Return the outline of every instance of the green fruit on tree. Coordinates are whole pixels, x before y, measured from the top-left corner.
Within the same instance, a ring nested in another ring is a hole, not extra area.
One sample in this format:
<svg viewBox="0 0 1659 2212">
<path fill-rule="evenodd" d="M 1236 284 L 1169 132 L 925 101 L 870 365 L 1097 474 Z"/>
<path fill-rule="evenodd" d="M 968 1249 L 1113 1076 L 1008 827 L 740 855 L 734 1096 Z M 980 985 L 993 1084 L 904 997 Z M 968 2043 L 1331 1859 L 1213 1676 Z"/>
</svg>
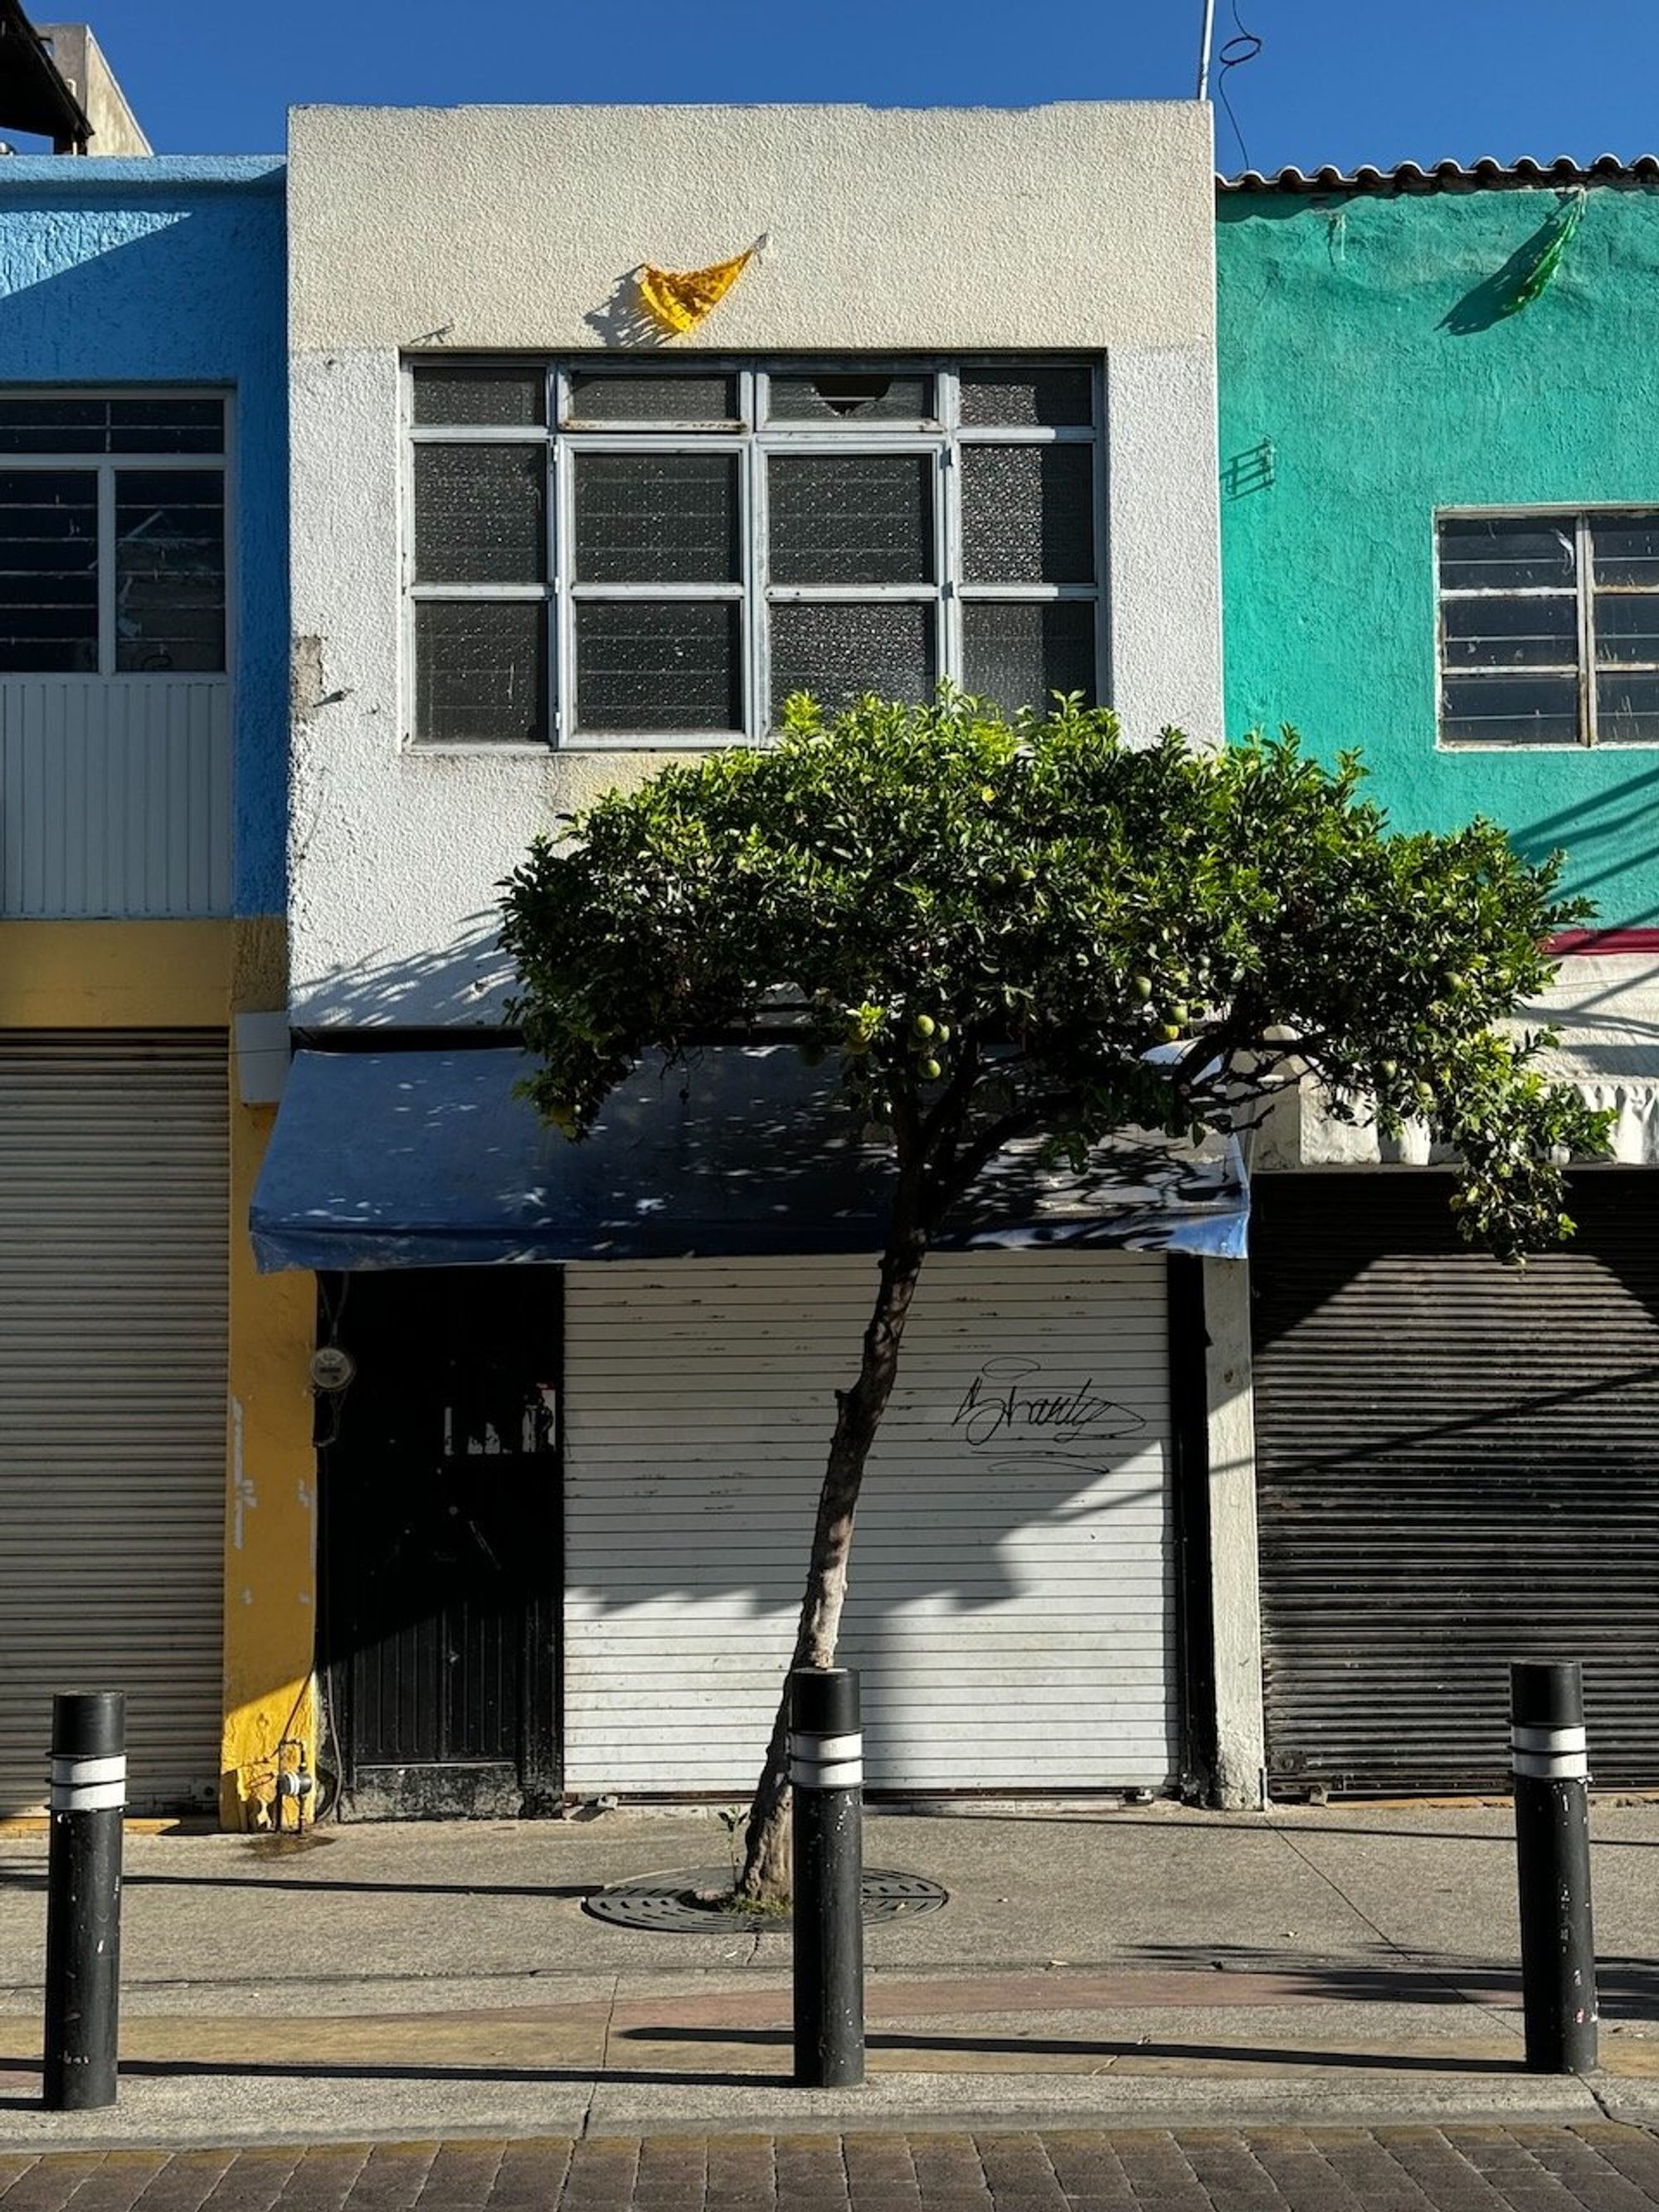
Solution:
<svg viewBox="0 0 1659 2212">
<path fill-rule="evenodd" d="M 1170 1021 L 1182 1025 L 1188 1020 L 1190 1010 L 1187 1001 L 1176 1001 L 1168 1009 Z"/>
<path fill-rule="evenodd" d="M 938 1042 L 941 1044 L 948 1043 L 951 1039 L 952 1033 L 951 1027 L 948 1024 L 942 1021 L 936 1025 L 936 1035 Z"/>
<path fill-rule="evenodd" d="M 920 1064 L 919 1073 L 924 1080 L 932 1081 L 939 1079 L 943 1073 L 942 1065 L 936 1058 L 923 1059 Z"/>
<path fill-rule="evenodd" d="M 930 1038 L 934 1035 L 937 1026 L 933 1018 L 925 1013 L 919 1013 L 914 1018 L 914 1027 L 917 1036 L 923 1038 Z"/>
<path fill-rule="evenodd" d="M 1182 1034 L 1180 1026 L 1173 1023 L 1165 1023 L 1159 1027 L 1158 1035 L 1163 1042 L 1170 1042 L 1177 1041 Z"/>
<path fill-rule="evenodd" d="M 1136 997 L 1143 1000 L 1148 1000 L 1152 997 L 1154 987 L 1151 977 L 1138 973 L 1131 977 L 1131 988 Z"/>
</svg>

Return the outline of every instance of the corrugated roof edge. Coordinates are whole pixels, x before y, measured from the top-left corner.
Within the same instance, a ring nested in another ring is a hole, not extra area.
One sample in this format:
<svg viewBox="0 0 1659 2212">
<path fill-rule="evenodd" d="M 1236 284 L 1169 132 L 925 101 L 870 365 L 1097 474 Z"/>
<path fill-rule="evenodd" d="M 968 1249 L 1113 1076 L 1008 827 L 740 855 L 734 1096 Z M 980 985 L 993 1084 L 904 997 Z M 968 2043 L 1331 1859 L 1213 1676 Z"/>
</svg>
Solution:
<svg viewBox="0 0 1659 2212">
<path fill-rule="evenodd" d="M 1508 164 L 1486 156 L 1468 164 L 1448 159 L 1425 167 L 1410 161 L 1387 169 L 1364 165 L 1348 172 L 1329 165 L 1308 173 L 1291 165 L 1270 176 L 1251 169 L 1232 177 L 1218 175 L 1216 186 L 1220 193 L 1285 192 L 1309 194 L 1426 192 L 1449 190 L 1539 185 L 1562 187 L 1594 184 L 1659 182 L 1659 155 L 1646 153 L 1629 161 L 1606 153 L 1584 164 L 1564 155 L 1547 162 L 1525 157 Z"/>
</svg>

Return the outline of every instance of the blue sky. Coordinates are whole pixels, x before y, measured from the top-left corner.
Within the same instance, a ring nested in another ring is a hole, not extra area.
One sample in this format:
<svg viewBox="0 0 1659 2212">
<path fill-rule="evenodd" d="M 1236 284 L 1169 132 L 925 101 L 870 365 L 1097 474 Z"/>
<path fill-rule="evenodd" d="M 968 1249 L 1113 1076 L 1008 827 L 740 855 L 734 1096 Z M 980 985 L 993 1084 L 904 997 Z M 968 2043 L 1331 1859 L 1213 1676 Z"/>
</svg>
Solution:
<svg viewBox="0 0 1659 2212">
<path fill-rule="evenodd" d="M 280 150 L 287 105 L 311 101 L 849 100 L 897 104 L 1024 103 L 1060 98 L 1190 97 L 1195 80 L 1201 0 L 290 0 L 278 7 L 224 0 L 85 0 L 86 9 L 159 152 Z M 1258 59 L 1229 74 L 1227 85 L 1254 166 L 1569 153 L 1636 155 L 1658 139 L 1659 9 L 1646 0 L 1237 0 L 1242 21 L 1265 42 Z M 1241 167 L 1237 139 L 1218 110 L 1221 166 Z M 1231 0 L 1218 0 L 1217 45 L 1236 33 Z"/>
</svg>

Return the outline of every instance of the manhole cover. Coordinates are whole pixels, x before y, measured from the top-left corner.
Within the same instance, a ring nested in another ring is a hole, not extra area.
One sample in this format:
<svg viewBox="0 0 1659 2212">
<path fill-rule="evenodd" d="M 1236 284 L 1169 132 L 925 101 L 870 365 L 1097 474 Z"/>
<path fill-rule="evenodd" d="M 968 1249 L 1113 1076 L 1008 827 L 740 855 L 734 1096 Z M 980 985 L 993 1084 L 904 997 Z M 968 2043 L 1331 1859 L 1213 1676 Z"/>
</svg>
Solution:
<svg viewBox="0 0 1659 2212">
<path fill-rule="evenodd" d="M 605 1922 L 632 1929 L 709 1934 L 781 1932 L 788 1927 L 787 1917 L 723 1909 L 716 1900 L 730 1892 L 732 1878 L 730 1868 L 704 1868 L 619 1884 L 593 1893 L 583 1899 L 583 1911 Z M 866 1925 L 906 1919 L 941 1909 L 948 1902 L 948 1892 L 940 1885 L 919 1875 L 884 1869 L 866 1869 L 862 1880 L 863 1917 Z"/>
</svg>

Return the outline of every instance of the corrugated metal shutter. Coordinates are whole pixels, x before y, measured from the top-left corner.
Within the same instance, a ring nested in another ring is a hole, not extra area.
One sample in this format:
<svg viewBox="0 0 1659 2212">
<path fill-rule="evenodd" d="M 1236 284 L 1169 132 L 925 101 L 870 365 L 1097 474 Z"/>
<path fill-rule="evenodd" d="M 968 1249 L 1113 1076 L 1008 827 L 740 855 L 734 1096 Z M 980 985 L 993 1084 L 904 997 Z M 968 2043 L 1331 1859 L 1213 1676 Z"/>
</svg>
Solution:
<svg viewBox="0 0 1659 2212">
<path fill-rule="evenodd" d="M 1651 1172 L 1595 1171 L 1577 1178 L 1571 1204 L 1580 1233 L 1569 1245 L 1511 1270 L 1461 1246 L 1448 1211 L 1446 1176 L 1407 1171 L 1261 1178 L 1255 1193 L 1255 1390 L 1269 1774 L 1278 1783 L 1407 1791 L 1501 1789 L 1507 1773 L 1507 1662 L 1517 1656 L 1583 1659 L 1594 1773 L 1604 1784 L 1659 1784 L 1659 1182 Z"/>
<path fill-rule="evenodd" d="M 126 1691 L 132 1807 L 169 1811 L 212 1799 L 219 1763 L 227 1345 L 228 1110 L 225 1038 L 204 1033 L 11 1033 L 0 1037 L 0 1812 L 39 1807 L 53 1690 L 97 1686 Z"/>
<path fill-rule="evenodd" d="M 1176 1763 L 1164 1261 L 1149 1255 L 939 1255 L 930 1260 L 908 1329 L 901 1377 L 869 1471 L 860 1515 L 842 1657 L 864 1670 L 867 1778 L 873 1787 L 1057 1790 L 1166 1784 Z M 790 1647 L 836 1388 L 853 1374 L 875 1283 L 872 1261 L 817 1259 L 571 1267 L 566 1305 L 566 1778 L 573 1791 L 745 1791 L 754 1782 Z"/>
</svg>

